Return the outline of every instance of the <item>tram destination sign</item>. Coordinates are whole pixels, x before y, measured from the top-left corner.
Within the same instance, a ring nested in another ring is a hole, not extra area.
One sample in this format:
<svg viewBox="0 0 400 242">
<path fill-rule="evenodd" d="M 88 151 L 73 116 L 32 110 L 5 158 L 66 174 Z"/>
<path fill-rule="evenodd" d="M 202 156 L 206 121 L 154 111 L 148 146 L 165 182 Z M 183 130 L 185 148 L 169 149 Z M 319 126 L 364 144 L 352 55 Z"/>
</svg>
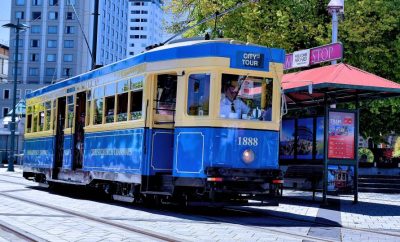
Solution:
<svg viewBox="0 0 400 242">
<path fill-rule="evenodd" d="M 343 58 L 343 47 L 341 43 L 333 43 L 326 45 L 304 50 L 297 51 L 293 53 L 286 54 L 285 58 L 284 69 L 285 70 L 301 67 L 305 67 L 316 64 L 336 60 Z"/>
<path fill-rule="evenodd" d="M 264 54 L 260 53 L 243 52 L 239 52 L 237 57 L 237 61 L 239 66 L 248 67 L 259 68 L 263 68 L 264 66 Z"/>
</svg>

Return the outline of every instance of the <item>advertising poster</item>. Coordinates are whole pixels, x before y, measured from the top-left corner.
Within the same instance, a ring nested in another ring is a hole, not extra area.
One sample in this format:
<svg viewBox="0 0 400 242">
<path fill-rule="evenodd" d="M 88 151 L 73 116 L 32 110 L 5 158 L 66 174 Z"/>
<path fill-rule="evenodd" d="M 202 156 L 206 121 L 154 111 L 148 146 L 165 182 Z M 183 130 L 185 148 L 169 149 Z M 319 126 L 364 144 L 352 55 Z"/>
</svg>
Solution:
<svg viewBox="0 0 400 242">
<path fill-rule="evenodd" d="M 300 159 L 312 159 L 313 153 L 313 118 L 305 118 L 301 119 L 298 119 L 297 134 L 298 138 L 297 149 L 297 158 Z"/>
<path fill-rule="evenodd" d="M 352 166 L 336 165 L 329 165 L 328 168 L 328 191 L 349 192 L 351 192 L 353 187 L 354 173 L 354 167 Z"/>
<path fill-rule="evenodd" d="M 280 159 L 294 159 L 294 153 L 295 133 L 295 120 L 283 120 L 282 123 L 282 127 L 280 135 L 280 149 L 279 147 L 280 153 Z"/>
<path fill-rule="evenodd" d="M 329 111 L 329 121 L 328 151 L 328 159 L 344 159 L 355 160 L 355 113 L 351 112 L 347 112 Z"/>
<path fill-rule="evenodd" d="M 323 159 L 324 157 L 324 117 L 320 117 L 316 118 L 316 157 L 314 158 L 319 159 Z"/>
</svg>

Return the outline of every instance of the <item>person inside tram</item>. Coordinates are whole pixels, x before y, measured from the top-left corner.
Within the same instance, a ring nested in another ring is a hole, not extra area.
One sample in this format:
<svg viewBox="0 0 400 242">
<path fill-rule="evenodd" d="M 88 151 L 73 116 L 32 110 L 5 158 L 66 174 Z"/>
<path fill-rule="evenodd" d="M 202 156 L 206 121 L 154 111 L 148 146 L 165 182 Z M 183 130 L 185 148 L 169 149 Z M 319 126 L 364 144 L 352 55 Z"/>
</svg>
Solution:
<svg viewBox="0 0 400 242">
<path fill-rule="evenodd" d="M 224 118 L 240 119 L 241 118 L 248 115 L 250 111 L 250 109 L 241 99 L 237 97 L 240 89 L 240 87 L 239 83 L 237 79 L 233 79 L 227 82 L 226 82 L 223 88 L 223 92 L 224 91 L 221 95 L 220 106 L 220 116 Z"/>
</svg>

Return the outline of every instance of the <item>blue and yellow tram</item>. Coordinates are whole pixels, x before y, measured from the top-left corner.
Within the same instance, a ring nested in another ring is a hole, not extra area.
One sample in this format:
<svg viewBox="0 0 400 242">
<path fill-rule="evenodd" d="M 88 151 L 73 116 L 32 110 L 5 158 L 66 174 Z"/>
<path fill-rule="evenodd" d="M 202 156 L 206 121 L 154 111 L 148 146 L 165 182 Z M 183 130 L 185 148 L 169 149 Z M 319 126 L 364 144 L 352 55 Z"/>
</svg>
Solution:
<svg viewBox="0 0 400 242">
<path fill-rule="evenodd" d="M 220 39 L 179 42 L 159 47 L 127 59 L 57 83 L 35 91 L 27 95 L 27 106 L 23 176 L 34 181 L 51 184 L 61 183 L 99 187 L 112 194 L 116 199 L 141 201 L 150 198 L 160 198 L 164 200 L 205 201 L 238 201 L 275 195 L 280 178 L 278 152 L 280 122 L 281 80 L 283 70 L 284 50 Z"/>
</svg>

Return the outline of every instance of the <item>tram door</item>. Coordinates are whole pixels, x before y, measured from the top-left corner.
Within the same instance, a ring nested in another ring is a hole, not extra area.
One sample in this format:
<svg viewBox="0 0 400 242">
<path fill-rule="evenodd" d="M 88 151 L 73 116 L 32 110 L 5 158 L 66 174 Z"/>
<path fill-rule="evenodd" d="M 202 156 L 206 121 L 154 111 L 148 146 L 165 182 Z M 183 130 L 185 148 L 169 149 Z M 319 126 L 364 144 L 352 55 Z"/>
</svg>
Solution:
<svg viewBox="0 0 400 242">
<path fill-rule="evenodd" d="M 74 144 L 73 168 L 76 169 L 81 169 L 82 167 L 83 158 L 84 138 L 84 130 L 86 114 L 86 92 L 81 92 L 76 95 L 75 121 L 75 125 L 74 140 L 73 144 Z"/>
<path fill-rule="evenodd" d="M 151 146 L 149 150 L 151 152 L 149 166 L 149 174 L 151 178 L 148 184 L 149 190 L 153 190 L 168 191 L 168 189 L 172 189 L 172 176 L 173 154 L 174 136 L 175 116 L 175 112 L 177 89 L 177 74 L 163 74 L 156 76 L 155 85 L 153 92 L 153 109 L 151 113 L 153 122 L 152 126 L 151 142 Z"/>
<path fill-rule="evenodd" d="M 56 131 L 56 135 L 55 140 L 56 138 L 55 147 L 55 153 L 54 166 L 52 176 L 53 179 L 57 179 L 58 175 L 59 172 L 62 166 L 63 157 L 64 149 L 63 150 L 64 144 L 64 133 L 65 123 L 66 101 L 66 97 L 62 97 L 57 99 L 57 111 L 56 122 L 57 126 Z"/>
</svg>

